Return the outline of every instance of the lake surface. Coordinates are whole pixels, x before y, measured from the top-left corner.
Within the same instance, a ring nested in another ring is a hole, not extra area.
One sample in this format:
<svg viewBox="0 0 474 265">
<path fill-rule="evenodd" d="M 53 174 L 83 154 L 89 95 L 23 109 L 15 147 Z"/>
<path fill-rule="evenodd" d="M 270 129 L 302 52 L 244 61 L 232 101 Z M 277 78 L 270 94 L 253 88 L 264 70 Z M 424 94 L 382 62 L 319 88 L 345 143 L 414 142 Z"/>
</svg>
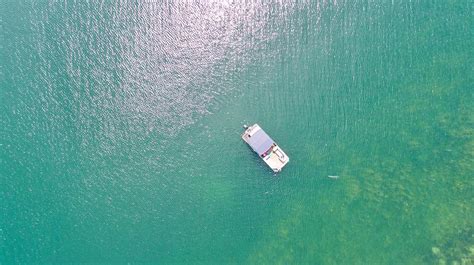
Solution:
<svg viewBox="0 0 474 265">
<path fill-rule="evenodd" d="M 402 3 L 350 1 L 253 2 L 213 1 L 202 3 L 163 1 L 20 1 L 8 1 L 1 6 L 0 203 L 0 264 L 52 264 L 75 263 L 114 264 L 134 263 L 177 264 L 445 264 L 472 264 L 474 257 L 474 175 L 473 10 L 471 1 L 406 1 Z M 241 141 L 242 125 L 258 122 L 292 159 L 282 172 L 276 175 Z"/>
</svg>

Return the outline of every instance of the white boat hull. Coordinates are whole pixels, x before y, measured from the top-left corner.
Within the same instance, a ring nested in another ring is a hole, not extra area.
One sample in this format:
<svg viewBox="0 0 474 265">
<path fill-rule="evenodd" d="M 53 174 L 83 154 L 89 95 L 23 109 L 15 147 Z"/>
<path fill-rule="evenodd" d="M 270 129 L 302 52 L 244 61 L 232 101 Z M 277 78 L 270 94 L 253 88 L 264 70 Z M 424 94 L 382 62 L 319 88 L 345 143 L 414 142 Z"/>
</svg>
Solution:
<svg viewBox="0 0 474 265">
<path fill-rule="evenodd" d="M 261 128 L 258 123 L 246 128 L 246 129 L 242 135 L 242 138 L 259 156 L 274 172 L 280 172 L 285 165 L 289 162 L 289 158 L 286 154 Z"/>
</svg>

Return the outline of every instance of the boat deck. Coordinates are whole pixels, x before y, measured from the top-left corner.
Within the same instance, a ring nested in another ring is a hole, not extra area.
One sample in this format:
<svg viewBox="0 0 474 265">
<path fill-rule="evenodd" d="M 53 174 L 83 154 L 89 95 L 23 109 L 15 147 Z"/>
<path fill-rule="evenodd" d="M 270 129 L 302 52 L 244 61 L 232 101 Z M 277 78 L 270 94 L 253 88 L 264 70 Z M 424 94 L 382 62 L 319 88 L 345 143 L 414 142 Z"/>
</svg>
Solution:
<svg viewBox="0 0 474 265">
<path fill-rule="evenodd" d="M 275 171 L 276 168 L 276 172 L 280 171 L 283 167 L 288 161 L 288 160 L 286 156 L 281 149 L 280 150 L 278 146 L 275 146 L 271 152 L 265 157 L 263 159 L 267 165 Z"/>
</svg>

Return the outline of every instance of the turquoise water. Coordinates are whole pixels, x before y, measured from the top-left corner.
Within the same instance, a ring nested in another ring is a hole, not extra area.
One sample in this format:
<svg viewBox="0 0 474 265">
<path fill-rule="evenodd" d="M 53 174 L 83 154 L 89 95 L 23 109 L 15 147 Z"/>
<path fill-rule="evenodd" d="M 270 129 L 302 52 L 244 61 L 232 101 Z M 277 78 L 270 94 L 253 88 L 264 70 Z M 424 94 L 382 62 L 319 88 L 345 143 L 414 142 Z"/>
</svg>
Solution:
<svg viewBox="0 0 474 265">
<path fill-rule="evenodd" d="M 0 264 L 53 264 L 76 263 L 112 264 L 137 263 L 174 264 L 474 264 L 474 123 L 472 7 L 471 1 L 413 1 L 401 3 L 351 1 L 280 3 L 218 1 L 198 4 L 154 1 L 89 2 L 61 1 L 8 1 L 1 6 Z M 241 125 L 258 122 L 280 145 L 292 159 L 282 173 L 275 176 L 240 139 Z"/>
</svg>

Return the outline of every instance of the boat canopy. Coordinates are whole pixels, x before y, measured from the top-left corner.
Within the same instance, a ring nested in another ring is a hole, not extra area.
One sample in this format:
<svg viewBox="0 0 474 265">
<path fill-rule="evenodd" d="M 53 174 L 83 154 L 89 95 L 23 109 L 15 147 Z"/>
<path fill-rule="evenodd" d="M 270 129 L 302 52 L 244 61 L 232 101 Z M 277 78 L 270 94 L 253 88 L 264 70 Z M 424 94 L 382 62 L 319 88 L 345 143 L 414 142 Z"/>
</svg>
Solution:
<svg viewBox="0 0 474 265">
<path fill-rule="evenodd" d="M 254 151 L 260 155 L 261 155 L 270 149 L 270 148 L 274 143 L 274 141 L 262 130 L 264 129 L 261 129 L 256 132 L 248 139 L 248 143 Z"/>
</svg>

